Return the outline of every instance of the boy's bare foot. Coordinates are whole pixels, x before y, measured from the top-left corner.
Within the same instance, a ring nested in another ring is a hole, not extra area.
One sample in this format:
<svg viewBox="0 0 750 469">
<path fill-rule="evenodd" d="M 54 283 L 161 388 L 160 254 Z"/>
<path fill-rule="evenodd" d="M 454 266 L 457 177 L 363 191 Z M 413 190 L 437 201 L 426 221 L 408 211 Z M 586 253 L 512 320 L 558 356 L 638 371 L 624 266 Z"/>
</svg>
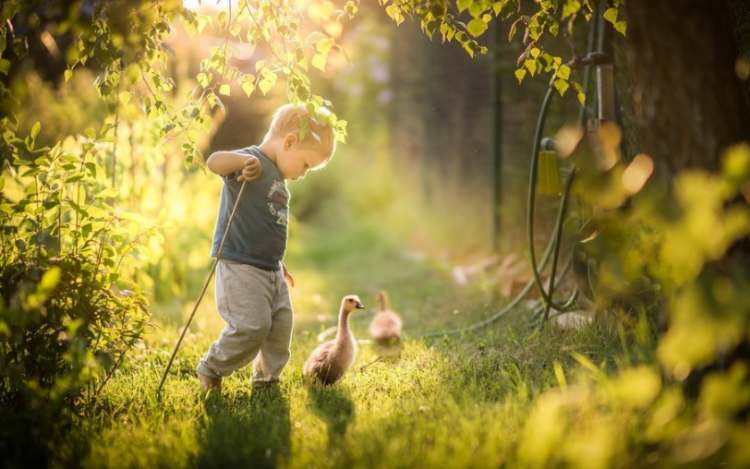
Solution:
<svg viewBox="0 0 750 469">
<path fill-rule="evenodd" d="M 208 392 L 209 390 L 213 389 L 217 391 L 221 391 L 221 387 L 222 381 L 221 379 L 217 379 L 210 376 L 205 375 L 197 371 L 197 376 L 199 380 L 201 386 L 204 392 Z"/>
</svg>

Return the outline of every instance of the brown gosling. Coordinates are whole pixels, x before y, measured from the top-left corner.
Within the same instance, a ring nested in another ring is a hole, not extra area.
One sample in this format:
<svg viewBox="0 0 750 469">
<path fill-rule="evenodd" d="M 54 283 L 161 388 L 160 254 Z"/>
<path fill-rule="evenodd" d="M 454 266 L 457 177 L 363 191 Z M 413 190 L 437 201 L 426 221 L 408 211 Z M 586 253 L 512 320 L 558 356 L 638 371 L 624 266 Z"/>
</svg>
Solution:
<svg viewBox="0 0 750 469">
<path fill-rule="evenodd" d="M 400 341 L 402 332 L 402 322 L 398 314 L 389 309 L 387 296 L 385 292 L 380 291 L 378 297 L 380 307 L 378 311 L 370 324 L 370 333 L 373 339 L 378 342 L 395 342 Z"/>
<path fill-rule="evenodd" d="M 313 351 L 303 366 L 303 374 L 327 385 L 333 384 L 339 380 L 353 363 L 357 353 L 357 344 L 349 327 L 349 316 L 355 309 L 365 309 L 357 295 L 348 295 L 343 298 L 340 309 L 337 333 L 335 338 L 320 345 Z"/>
</svg>

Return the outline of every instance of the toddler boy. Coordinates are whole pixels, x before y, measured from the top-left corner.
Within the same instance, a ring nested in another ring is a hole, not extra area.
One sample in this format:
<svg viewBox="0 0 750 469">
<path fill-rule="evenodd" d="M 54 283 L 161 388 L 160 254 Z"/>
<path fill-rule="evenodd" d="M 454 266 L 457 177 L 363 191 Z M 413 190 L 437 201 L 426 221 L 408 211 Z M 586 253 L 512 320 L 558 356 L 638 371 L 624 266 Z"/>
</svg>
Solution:
<svg viewBox="0 0 750 469">
<path fill-rule="evenodd" d="M 268 132 L 260 145 L 230 152 L 220 151 L 211 154 L 207 161 L 208 170 L 222 177 L 224 181 L 210 256 L 216 257 L 230 217 L 242 185 L 246 185 L 230 228 L 216 270 L 215 288 L 217 310 L 227 325 L 197 366 L 197 375 L 204 392 L 213 387 L 221 390 L 221 379 L 253 361 L 253 379 L 255 383 L 276 382 L 289 359 L 293 318 L 293 312 L 287 283 L 294 287 L 294 282 L 283 263 L 288 235 L 289 194 L 285 180 L 303 178 L 308 171 L 324 167 L 335 151 L 335 140 L 332 128 L 322 126 L 309 115 L 304 106 L 285 105 L 278 109 L 273 118 Z M 307 117 L 306 135 L 300 140 L 302 117 Z"/>
</svg>

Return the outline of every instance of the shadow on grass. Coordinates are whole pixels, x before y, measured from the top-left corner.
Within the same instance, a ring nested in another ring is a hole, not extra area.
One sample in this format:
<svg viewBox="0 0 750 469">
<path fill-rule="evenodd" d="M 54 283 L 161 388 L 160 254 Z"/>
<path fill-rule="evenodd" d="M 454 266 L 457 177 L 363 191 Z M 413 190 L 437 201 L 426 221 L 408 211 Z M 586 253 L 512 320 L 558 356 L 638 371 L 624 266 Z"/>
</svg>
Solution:
<svg viewBox="0 0 750 469">
<path fill-rule="evenodd" d="M 308 406 L 311 411 L 325 422 L 327 428 L 328 442 L 328 448 L 329 452 L 337 448 L 340 442 L 345 439 L 346 433 L 350 424 L 354 421 L 355 415 L 355 406 L 346 392 L 335 386 L 328 387 L 317 384 L 310 384 L 308 387 Z"/>
<path fill-rule="evenodd" d="M 289 401 L 277 384 L 265 387 L 254 388 L 251 394 L 240 392 L 228 396 L 210 395 L 206 402 L 207 419 L 205 442 L 197 466 L 203 468 L 276 468 L 290 453 L 291 433 Z"/>
</svg>

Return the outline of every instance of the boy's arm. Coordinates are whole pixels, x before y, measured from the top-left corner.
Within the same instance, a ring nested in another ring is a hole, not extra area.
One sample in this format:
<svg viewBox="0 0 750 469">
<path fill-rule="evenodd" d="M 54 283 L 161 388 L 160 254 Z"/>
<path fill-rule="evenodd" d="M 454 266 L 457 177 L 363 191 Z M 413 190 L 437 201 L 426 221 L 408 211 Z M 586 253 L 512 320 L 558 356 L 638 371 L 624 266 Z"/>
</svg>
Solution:
<svg viewBox="0 0 750 469">
<path fill-rule="evenodd" d="M 241 170 L 242 174 L 236 180 L 240 182 L 246 181 L 251 182 L 257 179 L 261 173 L 261 166 L 257 157 L 243 153 L 222 151 L 218 151 L 210 155 L 206 162 L 208 169 L 212 172 L 219 175 L 225 175 Z"/>
</svg>

